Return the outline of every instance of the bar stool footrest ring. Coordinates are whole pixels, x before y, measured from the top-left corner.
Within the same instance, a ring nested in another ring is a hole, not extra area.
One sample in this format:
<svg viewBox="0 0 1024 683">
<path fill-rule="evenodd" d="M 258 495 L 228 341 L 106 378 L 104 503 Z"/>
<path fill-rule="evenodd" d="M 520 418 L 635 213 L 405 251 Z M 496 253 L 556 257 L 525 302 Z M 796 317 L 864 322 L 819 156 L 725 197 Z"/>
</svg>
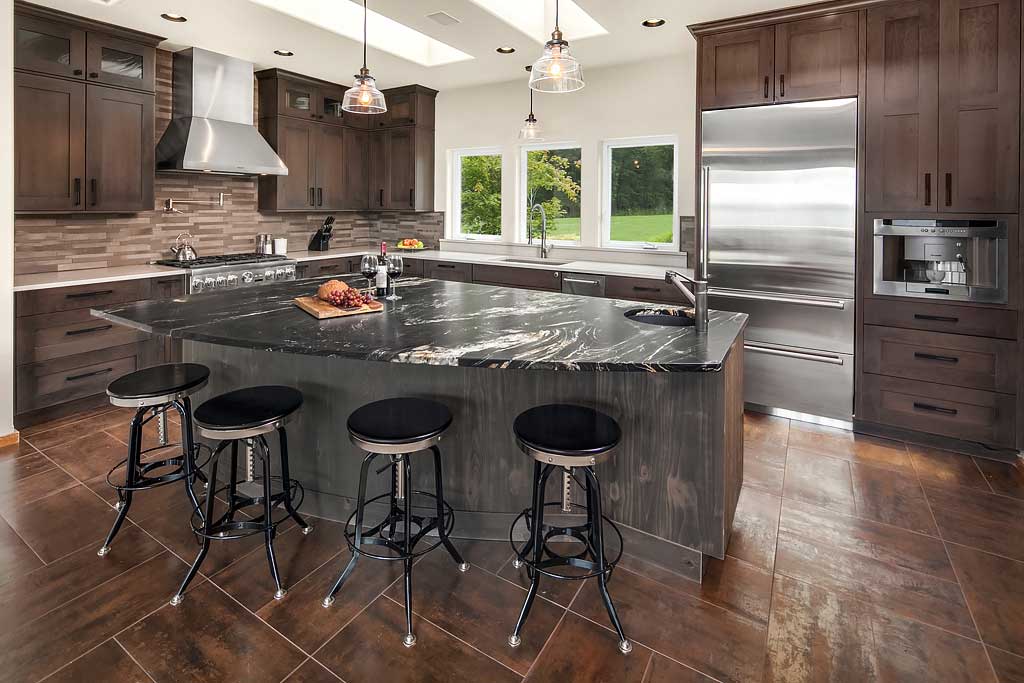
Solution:
<svg viewBox="0 0 1024 683">
<path fill-rule="evenodd" d="M 402 521 L 403 511 L 394 507 L 385 519 L 362 533 L 360 541 L 361 545 L 383 546 L 391 549 L 397 555 L 384 555 L 371 552 L 362 547 L 355 547 L 355 532 L 348 528 L 355 526 L 355 518 L 358 511 L 354 511 L 349 517 L 346 523 L 345 539 L 349 548 L 353 553 L 369 558 L 387 561 L 401 561 L 421 557 L 442 545 L 443 541 L 440 535 L 430 545 L 405 555 L 404 548 L 404 541 L 397 541 L 379 536 L 380 531 L 394 523 L 397 527 Z M 413 515 L 409 519 L 419 529 L 411 538 L 411 547 L 415 549 L 419 542 L 431 532 L 438 529 L 438 521 L 436 517 Z M 450 534 L 454 527 L 454 509 L 444 500 L 445 521 L 445 535 Z M 409 494 L 436 500 L 436 494 L 415 490 Z M 364 502 L 364 506 L 385 498 L 390 499 L 391 493 L 384 493 Z"/>
<path fill-rule="evenodd" d="M 570 527 L 544 524 L 541 529 L 543 536 L 542 557 L 548 557 L 539 563 L 534 562 L 531 556 L 533 530 L 531 526 L 532 508 L 525 508 L 511 523 L 509 533 L 509 541 L 517 559 L 525 566 L 530 573 L 536 571 L 546 576 L 561 580 L 583 580 L 599 576 L 602 572 L 597 570 L 596 556 L 587 534 L 590 529 L 590 523 Z M 610 578 L 623 553 L 624 544 L 621 533 L 616 524 L 605 515 L 602 515 L 604 526 L 610 528 L 618 539 L 618 550 L 614 558 L 605 560 L 605 574 Z M 551 539 L 570 536 L 583 544 L 583 549 L 578 553 L 567 555 L 558 552 L 549 545 Z M 513 538 L 514 528 L 524 517 L 531 536 L 520 549 Z M 585 570 L 587 573 L 577 575 L 551 571 L 552 567 L 565 567 L 567 566 Z M 562 507 L 562 501 L 544 503 L 544 507 Z M 586 509 L 582 504 L 572 503 L 573 508 Z"/>
</svg>

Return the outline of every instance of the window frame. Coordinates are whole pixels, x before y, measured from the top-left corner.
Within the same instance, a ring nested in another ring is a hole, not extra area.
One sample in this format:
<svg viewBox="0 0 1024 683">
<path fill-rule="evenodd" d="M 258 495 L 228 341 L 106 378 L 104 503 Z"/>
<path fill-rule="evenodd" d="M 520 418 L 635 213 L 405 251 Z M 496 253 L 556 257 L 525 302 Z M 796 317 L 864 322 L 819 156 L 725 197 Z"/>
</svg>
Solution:
<svg viewBox="0 0 1024 683">
<path fill-rule="evenodd" d="M 602 145 L 601 196 L 601 233 L 600 244 L 601 248 L 640 249 L 663 251 L 678 251 L 680 247 L 679 188 L 679 141 L 677 135 L 660 135 L 610 139 L 603 141 Z M 623 148 L 662 146 L 673 146 L 673 164 L 672 241 L 668 243 L 655 243 L 615 240 L 611 239 L 612 197 L 612 150 Z"/>
<path fill-rule="evenodd" d="M 582 165 L 584 154 L 584 146 L 580 143 L 573 141 L 542 141 L 520 145 L 519 166 L 519 179 L 517 197 L 517 220 L 515 242 L 521 244 L 528 244 L 528 221 L 529 211 L 527 207 L 528 169 L 528 153 L 532 151 L 547 150 L 576 149 L 580 151 L 580 160 Z M 581 214 L 580 240 L 556 240 L 548 239 L 548 243 L 558 246 L 579 246 L 583 244 L 583 232 L 582 215 L 583 205 L 581 200 L 580 204 Z M 581 168 L 580 189 L 581 198 L 585 190 Z"/>
<path fill-rule="evenodd" d="M 449 164 L 450 172 L 449 188 L 450 216 L 450 238 L 458 240 L 498 242 L 502 241 L 504 226 L 499 222 L 499 232 L 495 235 L 488 235 L 476 233 L 463 233 L 461 220 L 462 216 L 461 196 L 462 190 L 462 161 L 463 157 L 484 156 L 496 156 L 501 160 L 502 175 L 504 171 L 504 151 L 501 147 L 490 146 L 485 147 L 461 148 L 450 150 L 450 160 Z M 504 213 L 504 181 L 499 194 L 502 205 L 502 217 Z"/>
</svg>

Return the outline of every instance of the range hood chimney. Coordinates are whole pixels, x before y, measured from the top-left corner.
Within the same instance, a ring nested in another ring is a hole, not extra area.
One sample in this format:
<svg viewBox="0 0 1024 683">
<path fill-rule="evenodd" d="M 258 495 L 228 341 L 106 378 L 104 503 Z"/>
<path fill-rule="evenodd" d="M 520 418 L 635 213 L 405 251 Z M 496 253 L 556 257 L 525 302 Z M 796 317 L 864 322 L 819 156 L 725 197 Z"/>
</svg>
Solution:
<svg viewBox="0 0 1024 683">
<path fill-rule="evenodd" d="M 240 175 L 287 175 L 289 170 L 253 125 L 254 70 L 251 63 L 198 48 L 190 48 L 173 54 L 173 118 L 156 149 L 157 170 L 162 172 L 209 173 Z"/>
</svg>

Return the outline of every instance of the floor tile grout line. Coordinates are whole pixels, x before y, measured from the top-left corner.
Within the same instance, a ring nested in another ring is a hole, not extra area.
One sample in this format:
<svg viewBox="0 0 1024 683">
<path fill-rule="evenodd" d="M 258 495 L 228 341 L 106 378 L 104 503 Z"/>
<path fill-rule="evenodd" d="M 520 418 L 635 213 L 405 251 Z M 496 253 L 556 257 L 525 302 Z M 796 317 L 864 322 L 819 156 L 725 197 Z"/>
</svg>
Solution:
<svg viewBox="0 0 1024 683">
<path fill-rule="evenodd" d="M 999 495 L 996 491 L 988 477 L 982 469 L 978 462 L 978 459 L 973 456 L 965 456 L 970 458 L 973 463 L 975 468 L 980 474 L 988 489 L 992 494 Z"/>
<path fill-rule="evenodd" d="M 110 639 L 117 644 L 121 649 L 146 675 L 152 683 L 156 683 L 155 679 L 127 648 L 121 643 L 117 639 L 116 635 Z"/>
<path fill-rule="evenodd" d="M 783 513 L 783 503 L 785 499 L 780 496 L 779 511 L 776 527 L 774 549 L 772 563 L 770 592 L 769 597 L 768 612 L 766 620 L 764 640 L 764 649 L 762 659 L 761 673 L 763 678 L 768 667 L 770 653 L 769 648 L 770 641 L 776 583 L 778 575 L 776 568 L 778 563 L 779 541 L 781 530 L 781 521 Z M 783 469 L 782 492 L 785 491 L 786 472 L 788 468 L 789 442 L 789 429 L 787 429 L 785 461 Z"/>
<path fill-rule="evenodd" d="M 648 659 L 643 672 L 641 676 L 641 683 L 647 683 L 648 679 L 648 675 L 652 668 L 653 664 L 653 660 L 655 655 L 654 651 L 650 651 Z"/>
<path fill-rule="evenodd" d="M 564 622 L 568 613 L 568 609 L 564 609 L 558 620 L 546 639 L 544 643 L 538 651 L 536 656 L 527 669 L 526 673 L 523 677 L 524 681 L 529 678 L 534 669 L 546 650 L 553 640 L 555 635 Z"/>
<path fill-rule="evenodd" d="M 466 640 L 451 632 L 422 614 L 418 612 L 413 608 L 413 614 L 421 620 L 430 624 L 445 634 L 458 641 L 504 668 L 510 671 L 521 678 L 526 678 L 523 674 Z M 399 602 L 385 593 L 379 597 L 381 597 L 404 609 L 404 604 Z"/>
<path fill-rule="evenodd" d="M 36 679 L 37 683 L 41 683 L 51 678 L 81 659 L 87 656 L 115 638 L 111 636 L 70 660 L 66 662 L 56 669 L 40 678 Z"/>
<path fill-rule="evenodd" d="M 33 554 L 42 564 L 43 568 L 49 564 L 29 542 L 22 535 L 10 522 L 4 514 L 0 511 L 0 519 L 2 519 L 4 523 Z M 41 568 L 40 566 L 35 569 Z"/>
</svg>

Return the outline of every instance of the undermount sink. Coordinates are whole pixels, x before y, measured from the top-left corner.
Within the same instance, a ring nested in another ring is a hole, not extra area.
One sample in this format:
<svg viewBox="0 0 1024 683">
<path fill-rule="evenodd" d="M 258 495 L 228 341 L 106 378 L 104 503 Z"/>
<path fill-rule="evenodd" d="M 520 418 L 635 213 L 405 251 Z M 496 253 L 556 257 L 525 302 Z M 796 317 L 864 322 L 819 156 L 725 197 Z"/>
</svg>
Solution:
<svg viewBox="0 0 1024 683">
<path fill-rule="evenodd" d="M 507 258 L 501 259 L 502 262 L 511 263 L 537 265 L 562 266 L 570 262 L 553 261 L 548 259 L 536 258 L 529 258 L 526 257 L 522 258 Z"/>
<path fill-rule="evenodd" d="M 696 320 L 691 313 L 681 308 L 660 308 L 646 307 L 628 310 L 624 314 L 625 318 L 641 323 L 665 326 L 687 327 L 694 326 Z"/>
</svg>

